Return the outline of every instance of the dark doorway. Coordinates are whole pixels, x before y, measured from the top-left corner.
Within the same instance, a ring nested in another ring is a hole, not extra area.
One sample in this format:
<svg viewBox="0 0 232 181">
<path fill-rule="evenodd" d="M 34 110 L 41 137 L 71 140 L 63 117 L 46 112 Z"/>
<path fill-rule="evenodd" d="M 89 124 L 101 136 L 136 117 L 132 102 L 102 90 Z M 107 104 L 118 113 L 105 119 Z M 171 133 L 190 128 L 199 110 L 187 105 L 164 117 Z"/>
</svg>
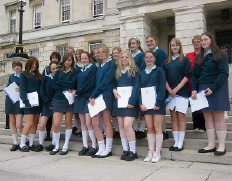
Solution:
<svg viewBox="0 0 232 181">
<path fill-rule="evenodd" d="M 216 32 L 216 40 L 217 44 L 219 47 L 220 48 L 226 52 L 228 56 L 228 59 L 229 63 L 232 63 L 232 30 L 228 30 L 230 31 Z"/>
</svg>

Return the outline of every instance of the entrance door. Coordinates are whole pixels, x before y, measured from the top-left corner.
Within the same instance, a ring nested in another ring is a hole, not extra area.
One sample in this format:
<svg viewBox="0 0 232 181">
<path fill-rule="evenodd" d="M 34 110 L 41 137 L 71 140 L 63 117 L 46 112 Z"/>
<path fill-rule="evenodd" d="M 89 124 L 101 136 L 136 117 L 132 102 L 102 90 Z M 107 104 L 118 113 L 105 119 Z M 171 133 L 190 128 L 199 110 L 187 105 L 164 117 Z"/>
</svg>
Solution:
<svg viewBox="0 0 232 181">
<path fill-rule="evenodd" d="M 232 63 L 232 30 L 228 30 L 230 31 L 216 32 L 216 39 L 217 45 L 227 53 L 228 57 L 229 64 L 230 63 Z"/>
</svg>

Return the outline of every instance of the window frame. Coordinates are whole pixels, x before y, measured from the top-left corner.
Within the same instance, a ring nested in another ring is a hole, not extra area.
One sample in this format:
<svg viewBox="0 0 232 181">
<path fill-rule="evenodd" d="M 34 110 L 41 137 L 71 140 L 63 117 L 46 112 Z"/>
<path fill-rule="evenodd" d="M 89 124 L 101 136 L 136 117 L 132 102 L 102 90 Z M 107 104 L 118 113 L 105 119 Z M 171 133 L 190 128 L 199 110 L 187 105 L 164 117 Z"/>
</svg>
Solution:
<svg viewBox="0 0 232 181">
<path fill-rule="evenodd" d="M 93 0 L 93 8 L 92 6 L 93 10 L 93 18 L 99 17 L 104 15 L 104 0 Z M 101 6 L 102 4 L 102 12 L 100 13 L 97 11 L 99 10 L 98 7 Z M 96 11 L 95 9 L 96 7 Z"/>
<path fill-rule="evenodd" d="M 102 40 L 97 41 L 89 42 L 89 51 L 90 53 L 92 49 L 101 45 L 102 45 Z"/>
<path fill-rule="evenodd" d="M 34 29 L 38 29 L 42 27 L 42 4 L 43 3 L 34 5 L 33 21 L 33 27 Z M 36 15 L 39 14 L 40 16 L 40 24 L 38 25 L 36 25 L 37 21 L 36 23 L 37 20 L 36 17 L 37 19 Z M 36 10 L 36 7 L 39 7 L 40 5 L 40 9 L 38 10 Z"/>
<path fill-rule="evenodd" d="M 71 0 L 61 0 L 61 22 L 64 23 L 69 23 L 70 21 L 70 17 L 71 13 L 70 9 L 71 11 Z M 63 8 L 64 7 L 68 8 L 67 9 L 67 10 L 64 11 Z M 68 17 L 68 19 L 65 18 L 65 15 L 69 16 Z M 63 14 L 66 13 L 68 14 Z M 64 18 L 66 19 L 63 19 Z"/>
<path fill-rule="evenodd" d="M 9 15 L 10 17 L 9 20 L 10 18 L 9 25 L 9 33 L 16 33 L 16 29 L 17 15 L 16 10 L 12 10 L 14 11 L 9 11 Z M 14 20 L 14 25 L 13 28 L 14 26 L 14 31 L 12 31 L 13 27 L 12 29 L 12 20 Z M 13 17 L 12 14 L 15 13 L 15 19 L 11 18 Z"/>
<path fill-rule="evenodd" d="M 31 49 L 30 52 L 30 56 L 33 56 L 37 58 L 38 61 L 39 59 L 39 49 Z M 37 53 L 34 53 L 35 52 Z M 37 55 L 36 56 L 36 54 L 37 54 Z"/>
<path fill-rule="evenodd" d="M 61 60 L 62 58 L 66 52 L 66 50 L 68 47 L 68 45 L 66 44 L 64 45 L 58 45 L 57 48 L 57 52 L 59 52 L 61 56 Z M 62 48 L 62 50 L 59 49 Z"/>
</svg>

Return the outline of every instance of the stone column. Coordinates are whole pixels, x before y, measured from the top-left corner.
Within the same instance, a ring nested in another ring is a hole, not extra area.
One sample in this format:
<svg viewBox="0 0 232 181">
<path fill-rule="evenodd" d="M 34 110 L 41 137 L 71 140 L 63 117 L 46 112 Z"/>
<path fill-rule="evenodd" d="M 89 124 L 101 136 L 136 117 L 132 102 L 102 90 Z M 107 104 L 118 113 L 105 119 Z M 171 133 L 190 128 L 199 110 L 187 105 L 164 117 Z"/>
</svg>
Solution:
<svg viewBox="0 0 232 181">
<path fill-rule="evenodd" d="M 192 40 L 193 36 L 197 35 L 197 34 L 201 35 L 203 32 L 207 31 L 206 22 L 206 13 L 204 8 L 205 7 L 201 5 L 199 6 L 191 6 L 178 8 L 173 10 L 175 13 L 175 22 L 176 38 L 180 39 L 183 45 L 184 54 L 188 53 L 193 51 Z"/>
<path fill-rule="evenodd" d="M 151 20 L 143 14 L 139 14 L 141 15 L 131 16 L 123 16 L 119 17 L 120 23 L 121 21 L 120 28 L 120 45 L 123 50 L 128 49 L 128 40 L 133 37 L 137 37 L 141 41 L 141 45 L 144 49 L 145 47 L 145 40 L 146 36 L 150 35 L 151 31 Z"/>
</svg>

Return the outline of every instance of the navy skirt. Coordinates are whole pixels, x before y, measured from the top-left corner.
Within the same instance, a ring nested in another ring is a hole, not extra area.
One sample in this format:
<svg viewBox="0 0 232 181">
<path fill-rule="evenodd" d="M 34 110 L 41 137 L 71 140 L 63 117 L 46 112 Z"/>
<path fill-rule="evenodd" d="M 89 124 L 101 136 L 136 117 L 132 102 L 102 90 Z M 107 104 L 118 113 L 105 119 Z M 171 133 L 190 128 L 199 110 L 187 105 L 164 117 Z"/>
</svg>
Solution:
<svg viewBox="0 0 232 181">
<path fill-rule="evenodd" d="M 35 114 L 40 114 L 41 112 L 41 106 L 34 106 L 36 107 L 28 108 L 23 108 L 24 112 L 24 115 Z"/>
<path fill-rule="evenodd" d="M 50 110 L 46 103 L 43 102 L 42 107 L 41 116 L 45 116 L 52 117 L 53 115 L 53 110 Z"/>
<path fill-rule="evenodd" d="M 76 98 L 75 96 L 74 104 L 74 108 L 73 112 L 76 113 L 82 114 L 89 113 L 88 107 L 89 99 L 88 97 L 81 97 L 77 96 Z"/>
<path fill-rule="evenodd" d="M 207 112 L 224 111 L 230 111 L 229 95 L 228 90 L 228 81 L 226 81 L 214 92 L 210 96 L 206 96 L 207 99 L 209 104 L 209 107 L 202 109 L 202 112 Z M 199 84 L 199 90 L 204 90 L 210 87 L 213 84 L 209 83 L 211 84 Z"/>
<path fill-rule="evenodd" d="M 20 108 L 20 105 L 18 100 L 14 105 L 13 102 L 8 98 L 10 97 L 6 96 L 5 105 L 5 113 L 8 114 L 24 114 L 24 112 L 22 108 Z"/>
<path fill-rule="evenodd" d="M 53 113 L 58 112 L 68 112 L 73 111 L 74 104 L 70 105 L 69 104 L 67 99 L 63 100 L 53 99 Z"/>
<path fill-rule="evenodd" d="M 104 100 L 106 105 L 106 109 L 104 110 L 108 110 L 112 111 L 113 109 L 113 97 L 103 97 L 103 101 Z"/>
<path fill-rule="evenodd" d="M 137 102 L 133 108 L 118 108 L 118 101 L 115 97 L 114 100 L 113 105 L 112 116 L 127 117 L 138 117 L 139 115 L 139 106 Z"/>
<path fill-rule="evenodd" d="M 155 114 L 166 115 L 166 109 L 165 100 L 162 101 L 162 102 L 159 110 L 149 109 L 146 111 L 145 112 L 141 111 L 141 115 L 151 115 Z"/>
</svg>

